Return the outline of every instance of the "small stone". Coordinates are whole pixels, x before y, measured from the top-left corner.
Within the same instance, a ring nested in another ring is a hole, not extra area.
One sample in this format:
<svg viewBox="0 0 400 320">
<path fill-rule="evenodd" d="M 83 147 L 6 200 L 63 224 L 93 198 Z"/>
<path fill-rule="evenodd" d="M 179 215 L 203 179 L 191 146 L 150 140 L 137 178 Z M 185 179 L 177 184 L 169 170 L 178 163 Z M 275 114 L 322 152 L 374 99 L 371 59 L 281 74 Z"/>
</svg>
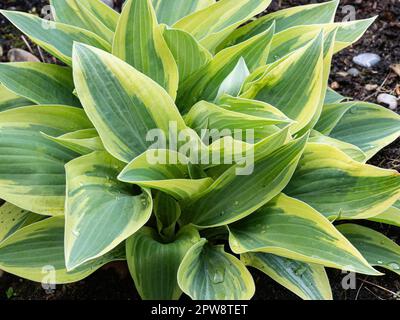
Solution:
<svg viewBox="0 0 400 320">
<path fill-rule="evenodd" d="M 347 77 L 349 74 L 347 72 L 341 71 L 336 74 L 342 77 Z"/>
<path fill-rule="evenodd" d="M 352 68 L 350 69 L 346 72 L 352 76 L 352 77 L 356 77 L 360 75 L 360 71 L 359 70 L 355 68 Z"/>
<path fill-rule="evenodd" d="M 395 93 L 398 95 L 396 96 L 400 96 L 400 84 L 398 84 L 397 86 L 396 84 Z"/>
<path fill-rule="evenodd" d="M 335 81 L 335 83 L 334 81 L 331 85 L 331 89 L 336 90 L 340 88 L 340 87 L 339 83 Z"/>
<path fill-rule="evenodd" d="M 378 87 L 378 85 L 374 84 L 367 84 L 365 87 L 366 90 L 369 91 L 373 91 L 377 89 Z"/>
<path fill-rule="evenodd" d="M 400 64 L 395 64 L 390 66 L 393 71 L 399 76 L 400 76 Z"/>
<path fill-rule="evenodd" d="M 398 105 L 398 99 L 394 96 L 389 94 L 383 93 L 384 94 L 380 94 L 377 99 L 378 103 L 384 104 L 388 106 L 391 110 L 396 110 Z"/>
<path fill-rule="evenodd" d="M 362 53 L 364 54 L 357 55 L 357 56 L 353 58 L 353 62 L 356 63 L 356 64 L 366 68 L 371 68 L 378 64 L 381 60 L 380 56 L 376 54 L 372 53 Z"/>
<path fill-rule="evenodd" d="M 107 5 L 112 8 L 114 8 L 114 1 L 112 0 L 100 0 Z"/>
<path fill-rule="evenodd" d="M 16 48 L 9 50 L 8 55 L 8 60 L 11 62 L 40 62 L 40 61 L 37 57 L 30 53 L 24 50 Z"/>
<path fill-rule="evenodd" d="M 0 44 L 0 57 L 2 57 L 4 52 L 3 53 L 3 48 Z"/>
</svg>

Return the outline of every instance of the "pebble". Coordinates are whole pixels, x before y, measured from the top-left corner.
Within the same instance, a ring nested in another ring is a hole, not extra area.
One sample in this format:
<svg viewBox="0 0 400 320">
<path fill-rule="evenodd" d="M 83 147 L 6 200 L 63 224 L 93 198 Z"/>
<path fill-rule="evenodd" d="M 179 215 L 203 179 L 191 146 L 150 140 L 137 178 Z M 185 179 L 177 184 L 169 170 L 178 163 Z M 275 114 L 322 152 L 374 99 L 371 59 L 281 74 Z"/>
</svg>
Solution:
<svg viewBox="0 0 400 320">
<path fill-rule="evenodd" d="M 400 76 L 400 64 L 395 64 L 390 66 L 393 71 L 399 76 Z"/>
<path fill-rule="evenodd" d="M 391 110 L 396 110 L 398 105 L 398 99 L 394 96 L 389 94 L 383 93 L 384 94 L 380 94 L 377 99 L 378 103 L 382 103 L 386 105 L 388 105 Z"/>
<path fill-rule="evenodd" d="M 37 57 L 30 53 L 24 50 L 16 48 L 9 50 L 7 57 L 10 62 L 40 62 L 40 61 Z"/>
<path fill-rule="evenodd" d="M 112 8 L 114 8 L 114 1 L 112 0 L 100 0 L 107 5 Z"/>
<path fill-rule="evenodd" d="M 0 44 L 0 57 L 2 57 L 4 52 L 3 53 L 3 48 Z"/>
<path fill-rule="evenodd" d="M 365 87 L 367 91 L 373 91 L 377 89 L 378 87 L 378 85 L 374 84 L 367 84 Z"/>
<path fill-rule="evenodd" d="M 360 75 L 360 71 L 359 70 L 355 68 L 352 68 L 350 69 L 346 72 L 352 76 L 352 77 L 356 77 Z"/>
<path fill-rule="evenodd" d="M 371 68 L 378 64 L 381 60 L 380 56 L 376 54 L 372 53 L 362 53 L 364 54 L 357 55 L 357 56 L 353 58 L 353 62 L 356 63 L 356 64 L 366 68 Z"/>
<path fill-rule="evenodd" d="M 331 85 L 331 87 L 330 85 L 331 89 L 336 90 L 340 88 L 340 86 L 338 82 L 334 81 Z"/>
</svg>

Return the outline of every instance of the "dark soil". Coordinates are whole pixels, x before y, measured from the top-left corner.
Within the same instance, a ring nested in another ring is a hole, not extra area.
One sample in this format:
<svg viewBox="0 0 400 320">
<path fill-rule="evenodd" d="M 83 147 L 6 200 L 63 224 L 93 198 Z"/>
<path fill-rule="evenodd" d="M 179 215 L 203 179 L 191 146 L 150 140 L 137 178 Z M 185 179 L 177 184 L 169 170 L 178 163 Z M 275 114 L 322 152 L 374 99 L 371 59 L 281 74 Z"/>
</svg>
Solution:
<svg viewBox="0 0 400 320">
<path fill-rule="evenodd" d="M 341 12 L 344 5 L 353 5 L 356 9 L 358 19 L 379 15 L 377 21 L 358 43 L 335 56 L 330 80 L 332 87 L 344 95 L 355 99 L 377 103 L 376 98 L 380 91 L 400 95 L 400 78 L 390 69 L 391 65 L 400 63 L 400 0 L 342 0 L 338 13 L 337 20 L 341 21 L 346 13 Z M 40 284 L 33 283 L 8 274 L 0 275 L 0 299 L 57 300 L 61 299 L 68 300 L 135 300 L 139 298 L 129 274 L 125 263 L 115 263 L 96 272 L 86 279 L 75 284 L 59 285 L 54 292 L 46 292 L 42 289 Z M 343 290 L 341 283 L 345 275 L 336 270 L 328 270 L 335 299 L 342 300 L 385 300 L 400 299 L 400 278 L 393 273 L 388 272 L 386 276 L 377 278 L 358 275 L 357 280 L 357 288 L 353 290 Z M 252 270 L 257 288 L 255 300 L 289 300 L 298 299 L 297 297 L 260 272 Z M 3 53 L 0 57 L 0 61 L 7 61 L 7 52 L 10 48 L 15 47 L 31 50 L 37 57 L 41 56 L 38 47 L 29 42 L 25 42 L 20 33 L 0 16 L 0 26 L 1 34 L 0 43 Z M 378 154 L 370 163 L 386 168 L 400 170 L 400 142 L 399 140 Z M 1 0 L 0 9 L 13 9 L 38 13 L 48 1 L 32 0 L 21 1 L 16 0 Z M 373 69 L 364 69 L 354 65 L 352 59 L 356 54 L 365 52 L 378 53 L 382 58 L 382 62 Z M 298 5 L 325 1 L 289 0 L 274 0 L 267 12 Z M 400 233 L 398 228 L 374 223 L 367 224 L 382 232 L 400 244 Z M 362 73 L 357 77 L 348 76 L 345 72 L 352 67 L 357 67 Z M 378 85 L 373 91 L 367 90 L 368 85 Z M 44 54 L 44 61 L 50 61 L 52 58 Z M 121 0 L 116 0 L 117 7 L 121 5 Z"/>
</svg>

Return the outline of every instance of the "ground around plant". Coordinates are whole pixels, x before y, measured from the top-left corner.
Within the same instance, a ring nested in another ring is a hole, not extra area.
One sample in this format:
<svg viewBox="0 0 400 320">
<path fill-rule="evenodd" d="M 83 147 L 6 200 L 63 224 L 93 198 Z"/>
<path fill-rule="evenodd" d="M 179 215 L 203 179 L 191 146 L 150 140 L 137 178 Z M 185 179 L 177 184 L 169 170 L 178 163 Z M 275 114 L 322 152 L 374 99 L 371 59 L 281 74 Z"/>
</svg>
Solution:
<svg viewBox="0 0 400 320">
<path fill-rule="evenodd" d="M 349 5 L 356 9 L 356 18 L 360 19 L 378 15 L 377 21 L 358 43 L 335 56 L 330 81 L 331 86 L 345 96 L 359 100 L 377 103 L 377 97 L 379 93 L 388 93 L 400 96 L 400 76 L 390 67 L 400 63 L 400 0 L 341 0 L 337 20 L 341 21 L 348 13 Z M 0 276 L 0 299 L 27 300 L 135 300 L 139 298 L 125 263 L 120 262 L 108 265 L 87 278 L 77 283 L 57 286 L 55 291 L 47 292 L 38 284 L 27 281 L 6 273 Z M 396 274 L 388 272 L 386 276 L 375 278 L 361 275 L 357 277 L 357 286 L 355 290 L 344 290 L 342 286 L 342 280 L 345 275 L 336 270 L 328 270 L 334 296 L 338 300 L 387 300 L 400 299 L 400 279 Z M 0 17 L 0 61 L 7 61 L 7 51 L 12 48 L 21 48 L 31 52 L 46 62 L 54 62 L 53 58 L 42 52 L 34 45 L 25 38 L 10 24 Z M 252 270 L 257 289 L 254 299 L 259 300 L 288 300 L 299 299 L 294 295 L 260 272 Z M 372 164 L 400 171 L 400 139 L 382 151 L 371 160 Z M 49 2 L 38 0 L 1 0 L 0 9 L 17 10 L 40 14 L 42 8 Z M 375 53 L 381 55 L 382 61 L 372 69 L 367 69 L 356 66 L 352 61 L 353 57 L 360 53 L 367 52 Z M 283 8 L 324 1 L 288 0 L 274 0 L 267 12 L 275 11 Z M 400 229 L 375 223 L 367 224 L 400 244 Z M 353 77 L 346 72 L 352 67 L 357 67 L 360 72 L 359 76 Z M 120 1 L 115 1 L 116 7 L 121 5 Z M 400 106 L 396 111 L 400 113 Z"/>
</svg>

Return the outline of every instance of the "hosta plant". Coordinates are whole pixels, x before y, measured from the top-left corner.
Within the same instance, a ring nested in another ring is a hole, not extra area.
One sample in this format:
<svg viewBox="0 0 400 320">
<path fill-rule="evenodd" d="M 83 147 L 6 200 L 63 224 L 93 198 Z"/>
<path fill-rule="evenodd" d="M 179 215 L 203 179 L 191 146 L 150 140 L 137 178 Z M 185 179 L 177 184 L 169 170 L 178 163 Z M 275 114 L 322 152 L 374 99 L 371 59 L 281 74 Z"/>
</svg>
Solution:
<svg viewBox="0 0 400 320">
<path fill-rule="evenodd" d="M 62 284 L 81 280 L 109 262 L 126 259 L 137 290 L 143 299 L 178 299 L 184 293 L 194 299 L 249 299 L 254 295 L 255 285 L 248 268 L 257 268 L 304 299 L 331 299 L 332 295 L 325 268 L 333 268 L 376 276 L 386 269 L 400 274 L 400 247 L 385 236 L 365 226 L 366 219 L 400 227 L 400 173 L 365 164 L 378 152 L 399 137 L 400 116 L 378 105 L 348 99 L 329 89 L 328 84 L 332 56 L 359 39 L 375 19 L 334 23 L 338 0 L 296 7 L 260 16 L 272 1 L 262 0 L 127 0 L 119 14 L 98 0 L 51 0 L 53 20 L 15 11 L 1 11 L 5 17 L 34 42 L 59 60 L 58 64 L 34 63 L 0 63 L 0 196 L 5 202 L 0 209 L 0 269 L 33 281 Z"/>
</svg>

